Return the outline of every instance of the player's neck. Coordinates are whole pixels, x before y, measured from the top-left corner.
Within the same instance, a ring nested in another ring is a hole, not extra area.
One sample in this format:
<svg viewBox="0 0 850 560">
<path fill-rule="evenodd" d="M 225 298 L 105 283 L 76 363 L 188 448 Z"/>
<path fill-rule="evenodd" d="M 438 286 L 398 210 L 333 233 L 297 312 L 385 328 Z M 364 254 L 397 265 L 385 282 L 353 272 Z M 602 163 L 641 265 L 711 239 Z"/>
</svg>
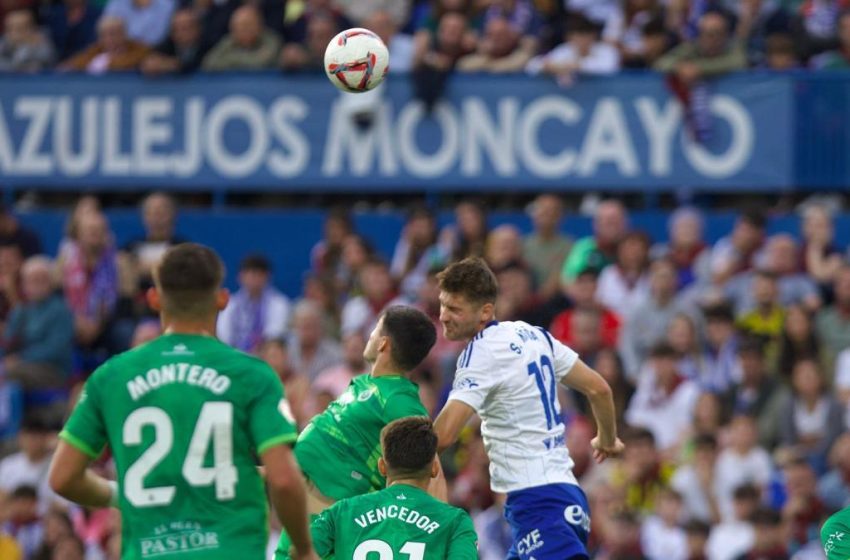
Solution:
<svg viewBox="0 0 850 560">
<path fill-rule="evenodd" d="M 427 492 L 430 485 L 430 478 L 426 479 L 416 478 L 405 478 L 393 479 L 391 478 L 387 480 L 387 487 L 398 486 L 400 485 L 411 486 Z"/>
<path fill-rule="evenodd" d="M 371 373 L 371 377 L 392 376 L 402 376 L 406 377 L 405 373 L 392 363 L 379 358 L 372 366 Z"/>
<path fill-rule="evenodd" d="M 475 338 L 479 334 L 483 331 L 494 322 L 496 321 L 495 314 L 488 319 L 479 323 L 479 324 L 475 331 L 472 335 L 467 341 L 468 342 Z"/>
<path fill-rule="evenodd" d="M 215 318 L 194 320 L 179 318 L 170 318 L 162 317 L 163 334 L 169 334 L 198 335 L 214 337 L 216 330 L 216 322 Z"/>
</svg>

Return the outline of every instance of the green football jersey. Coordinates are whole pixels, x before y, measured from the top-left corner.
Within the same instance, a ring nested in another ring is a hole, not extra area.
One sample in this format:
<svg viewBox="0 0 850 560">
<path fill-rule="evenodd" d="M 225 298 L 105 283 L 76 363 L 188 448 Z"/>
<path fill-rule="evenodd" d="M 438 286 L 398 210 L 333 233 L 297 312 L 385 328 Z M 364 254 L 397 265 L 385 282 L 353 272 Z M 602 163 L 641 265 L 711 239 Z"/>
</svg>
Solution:
<svg viewBox="0 0 850 560">
<path fill-rule="evenodd" d="M 466 512 L 435 499 L 419 488 L 404 484 L 396 484 L 381 491 L 339 501 L 323 512 L 310 526 L 316 552 L 321 558 L 400 560 L 477 560 L 477 538 L 471 518 Z M 288 550 L 278 549 L 275 560 L 285 560 L 290 558 Z"/>
<path fill-rule="evenodd" d="M 257 469 L 257 457 L 270 447 L 295 441 L 297 433 L 277 375 L 265 363 L 236 350 L 209 336 L 170 334 L 113 358 L 94 371 L 60 437 L 94 459 L 108 443 L 117 468 L 122 518 L 122 560 L 231 559 L 236 555 L 245 560 L 265 559 L 268 509 L 264 483 Z"/>
<path fill-rule="evenodd" d="M 824 524 L 821 530 L 821 540 L 827 560 L 850 560 L 850 508 L 846 508 L 830 516 Z"/>
<path fill-rule="evenodd" d="M 411 416 L 428 416 L 427 410 L 420 401 L 417 384 L 402 376 L 386 376 L 372 377 L 369 373 L 354 378 L 345 393 L 331 403 L 324 412 L 316 416 L 300 435 L 295 446 L 295 454 L 301 469 L 322 494 L 334 500 L 338 500 L 382 489 L 387 482 L 377 469 L 377 460 L 381 456 L 380 431 L 393 420 Z"/>
</svg>

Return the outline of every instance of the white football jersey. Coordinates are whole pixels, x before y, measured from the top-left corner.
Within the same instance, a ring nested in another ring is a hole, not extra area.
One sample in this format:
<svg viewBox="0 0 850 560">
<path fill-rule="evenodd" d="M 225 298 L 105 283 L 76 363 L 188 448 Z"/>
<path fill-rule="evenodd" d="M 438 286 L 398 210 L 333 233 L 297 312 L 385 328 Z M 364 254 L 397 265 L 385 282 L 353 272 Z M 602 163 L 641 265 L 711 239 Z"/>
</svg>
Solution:
<svg viewBox="0 0 850 560">
<path fill-rule="evenodd" d="M 558 383 L 567 375 L 578 359 L 577 353 L 553 338 L 543 329 L 524 322 L 499 322 L 493 321 L 470 342 L 458 360 L 457 370 L 449 400 L 458 400 L 472 407 L 481 418 L 483 439 L 490 462 L 491 488 L 497 492 L 507 492 L 554 483 L 577 483 L 572 471 L 573 464 L 565 443 L 565 431 L 557 394 Z"/>
</svg>

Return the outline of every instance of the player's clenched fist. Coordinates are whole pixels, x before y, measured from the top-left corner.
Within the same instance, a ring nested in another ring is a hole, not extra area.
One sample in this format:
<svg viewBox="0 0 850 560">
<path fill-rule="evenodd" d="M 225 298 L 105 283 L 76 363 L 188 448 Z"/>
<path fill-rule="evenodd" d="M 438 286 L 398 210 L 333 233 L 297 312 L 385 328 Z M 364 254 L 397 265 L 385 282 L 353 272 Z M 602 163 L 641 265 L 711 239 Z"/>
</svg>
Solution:
<svg viewBox="0 0 850 560">
<path fill-rule="evenodd" d="M 598 436 L 591 441 L 591 446 L 593 449 L 593 455 L 595 462 L 600 463 L 610 457 L 619 456 L 623 451 L 625 446 L 619 438 L 616 438 L 613 445 L 603 445 Z"/>
</svg>

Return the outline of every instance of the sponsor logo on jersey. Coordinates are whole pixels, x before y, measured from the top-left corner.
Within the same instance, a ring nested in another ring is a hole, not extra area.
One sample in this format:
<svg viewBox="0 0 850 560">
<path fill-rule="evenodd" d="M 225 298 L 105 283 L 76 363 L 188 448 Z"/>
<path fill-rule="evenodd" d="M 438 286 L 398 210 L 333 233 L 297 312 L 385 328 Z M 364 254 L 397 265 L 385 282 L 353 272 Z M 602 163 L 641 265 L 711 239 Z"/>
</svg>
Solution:
<svg viewBox="0 0 850 560">
<path fill-rule="evenodd" d="M 460 390 L 463 389 L 471 389 L 477 387 L 479 387 L 479 383 L 475 379 L 471 377 L 464 377 L 457 380 L 454 385 L 454 389 Z"/>
<path fill-rule="evenodd" d="M 824 551 L 826 555 L 829 555 L 832 550 L 840 543 L 842 542 L 845 535 L 845 532 L 832 532 L 828 537 L 824 546 Z"/>
<path fill-rule="evenodd" d="M 376 389 L 373 387 L 360 392 L 357 398 L 359 402 L 364 402 L 371 398 L 376 392 Z"/>
<path fill-rule="evenodd" d="M 216 532 L 206 531 L 197 523 L 187 522 L 175 522 L 168 525 L 162 525 L 156 528 L 153 536 L 140 539 L 141 554 L 143 558 L 154 558 L 164 554 L 177 554 L 187 552 L 194 552 L 206 550 L 214 550 L 219 548 L 219 537 Z"/>
<path fill-rule="evenodd" d="M 540 533 L 539 529 L 534 529 L 523 537 L 517 542 L 517 551 L 519 554 L 526 555 L 544 546 L 545 542 Z"/>
<path fill-rule="evenodd" d="M 580 527 L 585 531 L 589 533 L 591 521 L 589 517 L 580 505 L 569 505 L 564 512 L 564 517 L 566 521 L 572 525 Z"/>
<path fill-rule="evenodd" d="M 172 350 L 163 352 L 162 355 L 194 355 L 194 352 L 190 351 L 186 345 L 181 343 L 174 346 Z"/>
</svg>

